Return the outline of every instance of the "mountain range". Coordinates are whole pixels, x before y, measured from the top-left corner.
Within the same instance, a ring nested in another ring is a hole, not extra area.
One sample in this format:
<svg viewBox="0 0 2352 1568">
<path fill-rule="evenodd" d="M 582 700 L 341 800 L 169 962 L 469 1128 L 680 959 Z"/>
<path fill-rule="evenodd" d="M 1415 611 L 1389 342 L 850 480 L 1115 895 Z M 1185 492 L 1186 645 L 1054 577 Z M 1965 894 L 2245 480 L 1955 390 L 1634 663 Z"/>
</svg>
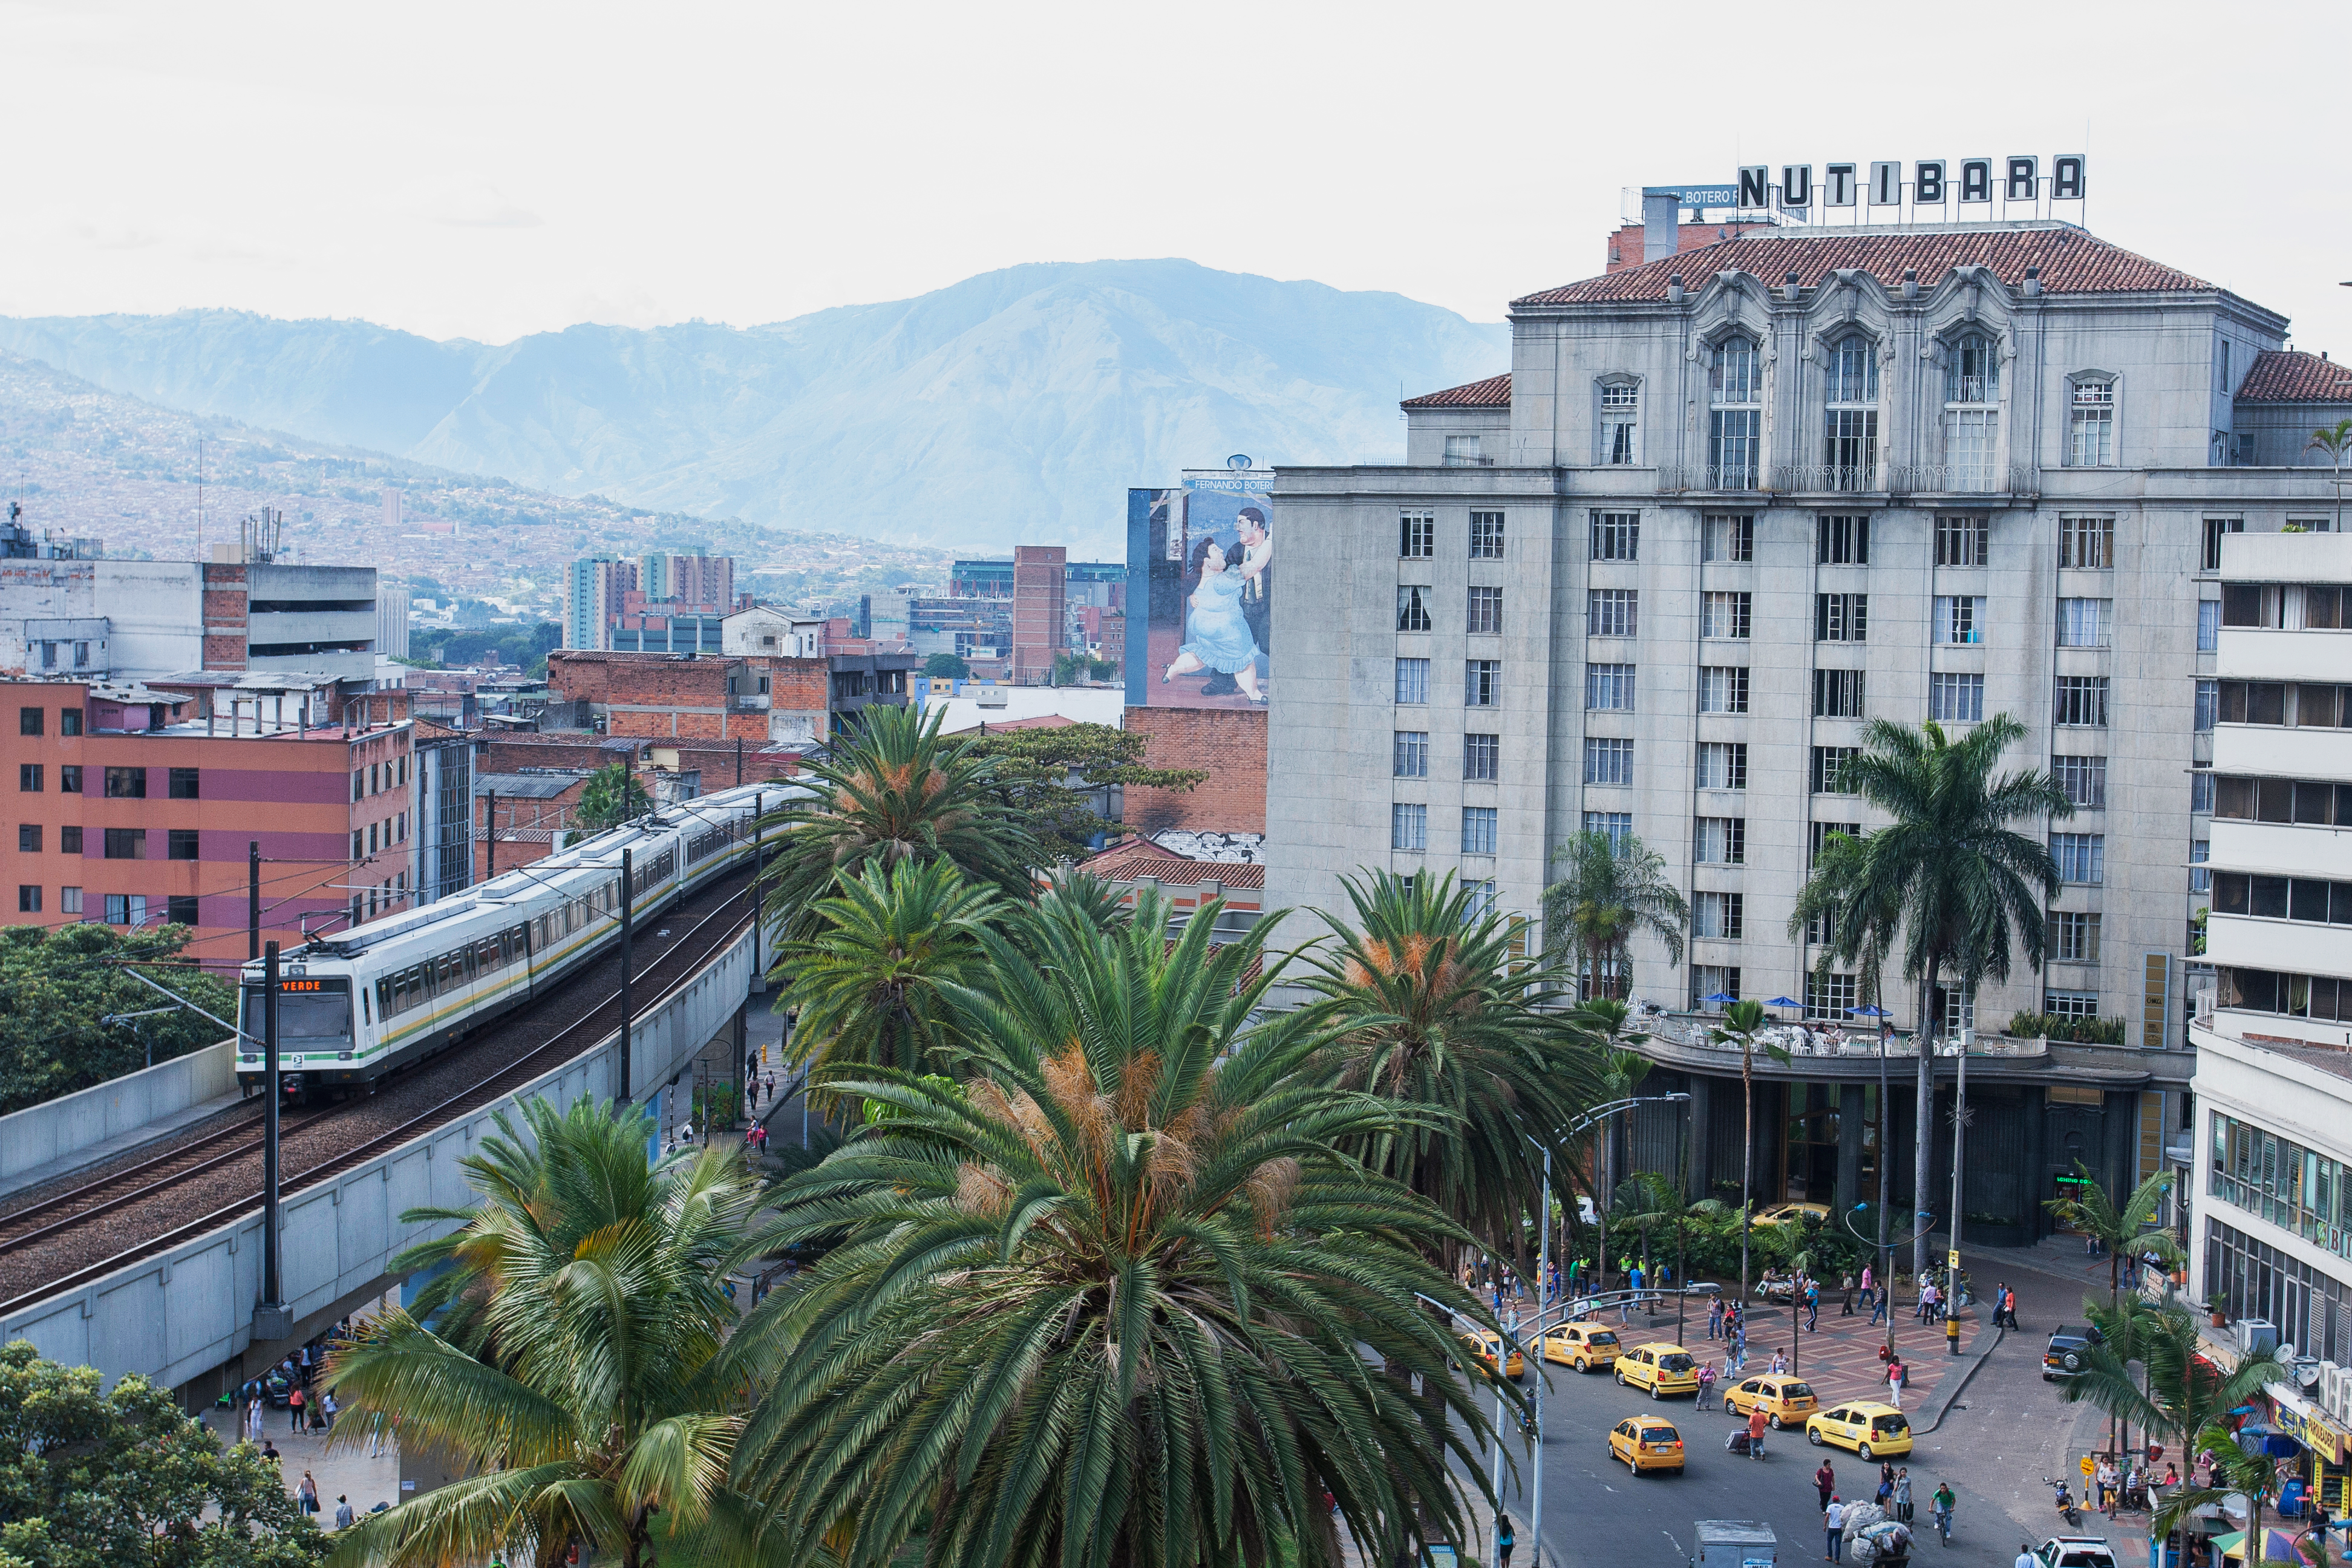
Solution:
<svg viewBox="0 0 2352 1568">
<path fill-rule="evenodd" d="M 358 321 L 289 321 L 215 309 L 148 316 L 0 318 L 0 348 L 157 405 L 573 496 L 595 495 L 638 508 L 955 549 L 1003 551 L 1018 542 L 1062 542 L 1086 553 L 1124 553 L 1124 491 L 1246 452 L 1263 467 L 1402 458 L 1397 398 L 1486 376 L 1507 365 L 1507 330 L 1397 295 L 1217 271 L 1181 259 L 1031 264 L 990 272 L 911 300 L 834 309 L 749 329 L 697 321 L 647 330 L 583 324 L 499 345 L 431 339 Z"/>
</svg>

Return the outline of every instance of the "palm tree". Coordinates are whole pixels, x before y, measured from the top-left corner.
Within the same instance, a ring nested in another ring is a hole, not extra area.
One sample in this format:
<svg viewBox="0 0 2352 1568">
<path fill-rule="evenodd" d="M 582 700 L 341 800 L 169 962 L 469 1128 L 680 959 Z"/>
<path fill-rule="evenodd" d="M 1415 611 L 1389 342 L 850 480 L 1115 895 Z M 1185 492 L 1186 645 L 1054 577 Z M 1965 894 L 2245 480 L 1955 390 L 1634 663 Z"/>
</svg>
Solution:
<svg viewBox="0 0 2352 1568">
<path fill-rule="evenodd" d="M 584 1096 L 561 1115 L 543 1099 L 522 1106 L 527 1136 L 507 1114 L 464 1166 L 479 1202 L 467 1210 L 408 1210 L 403 1223 L 459 1222 L 454 1234 L 404 1251 L 393 1270 L 438 1269 L 412 1310 L 390 1310 L 331 1356 L 328 1373 L 348 1411 L 337 1441 L 352 1445 L 379 1415 L 408 1440 L 437 1448 L 472 1473 L 338 1534 L 334 1563 L 421 1568 L 525 1551 L 541 1565 L 559 1563 L 573 1538 L 630 1568 L 653 1561 L 747 1562 L 762 1555 L 762 1521 L 727 1477 L 746 1386 L 713 1374 L 735 1309 L 722 1293 L 720 1266 L 739 1247 L 760 1194 L 735 1155 L 708 1150 L 647 1168 L 648 1119 Z M 447 1307 L 438 1328 L 425 1321 Z"/>
<path fill-rule="evenodd" d="M 2062 1225 L 2100 1241 L 2110 1259 L 2110 1310 L 2115 1309 L 2120 1298 L 2120 1265 L 2123 1255 L 2152 1255 L 2168 1268 L 2178 1265 L 2184 1256 L 2175 1237 L 2158 1224 L 2159 1206 L 2173 1180 L 2170 1172 L 2160 1172 L 2143 1180 L 2119 1207 L 2079 1160 L 2074 1167 L 2078 1180 L 2072 1195 L 2046 1200 L 2044 1205 Z"/>
<path fill-rule="evenodd" d="M 654 808 L 644 784 L 625 762 L 615 762 L 593 773 L 583 785 L 573 813 L 573 822 L 581 828 L 595 831 L 609 828 L 647 814 Z"/>
<path fill-rule="evenodd" d="M 2000 753 L 2027 734 L 2020 721 L 2004 712 L 1979 724 L 1956 742 L 1933 721 L 1916 729 L 1877 719 L 1864 727 L 1861 751 L 1844 763 L 1841 782 L 1894 820 L 1865 838 L 1866 863 L 1852 895 L 1858 909 L 1900 911 L 1905 974 L 1919 984 L 1914 1206 L 1924 1207 L 1931 1192 L 1936 986 L 1948 976 L 1964 994 L 1982 979 L 2007 980 L 2013 945 L 2021 942 L 2030 968 L 2041 969 L 2045 906 L 2062 884 L 2046 842 L 2013 830 L 2013 821 L 2071 816 L 2074 805 L 2047 772 L 2030 770 L 1994 776 Z M 1914 1271 L 1926 1269 L 1929 1228 L 1923 1223 L 1914 1239 Z"/>
<path fill-rule="evenodd" d="M 1609 960 L 1619 960 L 1617 973 L 1631 986 L 1625 952 L 1633 936 L 1646 930 L 1665 943 L 1671 966 L 1681 963 L 1689 906 L 1666 875 L 1664 858 L 1636 837 L 1591 830 L 1571 837 L 1556 853 L 1565 868 L 1562 876 L 1544 890 L 1542 904 L 1549 944 L 1556 953 L 1573 952 L 1578 963 L 1580 994 L 1589 998 L 1606 992 Z"/>
<path fill-rule="evenodd" d="M 2305 449 L 2320 449 L 2329 457 L 2335 474 L 2337 505 L 2336 531 L 2340 534 L 2344 528 L 2343 512 L 2342 469 L 2347 455 L 2352 455 L 2352 418 L 2347 418 L 2331 426 L 2323 427 L 2314 431 Z"/>
<path fill-rule="evenodd" d="M 935 709 L 928 721 L 915 709 L 877 706 L 865 710 L 856 727 L 841 734 L 824 759 L 804 764 L 801 779 L 814 793 L 790 802 L 773 819 L 788 829 L 772 855 L 767 879 L 768 912 L 803 939 L 814 933 L 811 905 L 831 892 L 835 873 L 877 860 L 887 867 L 906 860 L 953 862 L 971 882 L 992 886 L 1011 900 L 1025 901 L 1033 895 L 1032 868 L 1042 861 L 1030 834 L 993 784 L 997 763 L 971 753 L 971 737 L 940 733 L 945 708 Z"/>
<path fill-rule="evenodd" d="M 2235 1434 L 2227 1421 L 2216 1419 L 2200 1430 L 2192 1440 L 2199 1449 L 2213 1455 L 2212 1478 L 2218 1484 L 2203 1488 L 2183 1488 L 2150 1521 L 2150 1533 L 2168 1537 L 2200 1509 L 2218 1508 L 2235 1495 L 2245 1498 L 2248 1510 L 2244 1561 L 2252 1568 L 2270 1563 L 2286 1563 L 2292 1568 L 2305 1568 L 2299 1558 L 2272 1556 L 2263 1522 L 2265 1500 L 2279 1489 L 2281 1466 L 2299 1466 L 2302 1461 L 2248 1453 L 2238 1447 Z"/>
<path fill-rule="evenodd" d="M 951 1054 L 942 986 L 973 980 L 982 956 L 979 934 L 1002 907 L 992 889 L 967 882 L 950 861 L 905 859 L 887 867 L 875 858 L 856 870 L 836 871 L 834 893 L 809 905 L 815 934 L 783 945 L 774 973 L 790 980 L 780 1005 L 800 1012 L 793 1043 L 796 1059 L 828 1066 L 856 1063 L 919 1071 L 948 1061 Z"/>
<path fill-rule="evenodd" d="M 1310 953 L 1304 984 L 1320 997 L 1302 1011 L 1302 1024 L 1328 1040 L 1324 1068 L 1334 1089 L 1368 1093 L 1413 1113 L 1409 1121 L 1369 1130 L 1346 1151 L 1429 1200 L 1494 1255 L 1520 1257 L 1528 1201 L 1542 1186 L 1545 1150 L 1565 1157 L 1564 1128 L 1602 1087 L 1586 1016 L 1551 1008 L 1565 994 L 1565 975 L 1514 957 L 1511 926 L 1496 913 L 1475 914 L 1473 892 L 1452 879 L 1372 872 L 1367 880 L 1346 879 L 1354 921 L 1321 914 L 1332 935 L 1328 946 Z"/>
<path fill-rule="evenodd" d="M 1711 1032 L 1717 1044 L 1737 1045 L 1741 1051 L 1744 1111 L 1743 1152 L 1741 1188 L 1740 1282 L 1739 1299 L 1744 1310 L 1748 1297 L 1753 1207 L 1754 1104 L 1753 1059 L 1759 1033 L 1769 1023 L 1761 1004 L 1750 999 L 1730 1004 L 1723 1016 L 1723 1023 Z M 1768 1055 L 1785 1065 L 1792 1058 L 1785 1048 L 1767 1044 L 1764 1047 Z"/>
<path fill-rule="evenodd" d="M 1589 1021 L 1601 1045 L 1599 1065 L 1608 1102 L 1631 1100 L 1640 1080 L 1651 1070 L 1654 1064 L 1639 1051 L 1616 1045 L 1630 1012 L 1624 1002 L 1612 998 L 1598 998 L 1580 1004 L 1576 1012 Z M 1599 1120 L 1590 1132 L 1599 1142 L 1598 1179 L 1591 1189 L 1599 1232 L 1598 1267 L 1600 1278 L 1604 1283 L 1610 1276 L 1607 1266 L 1608 1227 L 1613 1198 L 1619 1184 L 1615 1168 L 1614 1117 Z"/>
<path fill-rule="evenodd" d="M 777 1376 L 740 1444 L 736 1479 L 762 1497 L 792 1561 L 878 1568 L 915 1551 L 940 1568 L 1067 1563 L 1336 1563 L 1340 1551 L 1325 1490 L 1364 1557 L 1386 1562 L 1465 1530 L 1449 1458 L 1469 1468 L 1491 1431 L 1477 1410 L 1485 1372 L 1459 1381 L 1447 1367 L 1461 1348 L 1415 1293 L 1471 1321 L 1491 1322 L 1472 1296 L 1426 1260 L 1442 1242 L 1468 1239 L 1423 1200 L 1336 1152 L 1377 1138 L 1396 1116 L 1374 1096 L 1330 1089 L 1316 1064 L 1318 1038 L 1292 1014 L 1254 1026 L 1268 982 L 1257 933 L 1213 950 L 1213 904 L 1169 942 L 1167 901 L 1150 894 L 1122 931 L 1065 924 L 1034 934 L 1052 962 L 990 970 L 987 988 L 957 994 L 979 1075 L 964 1087 L 924 1082 L 903 1071 L 827 1069 L 835 1091 L 891 1104 L 897 1111 L 777 1194 L 778 1223 L 749 1248 L 845 1234 L 815 1268 L 752 1312 L 729 1356 Z M 1434 1411 L 1390 1379 L 1368 1374 L 1367 1352 L 1423 1379 Z"/>
</svg>

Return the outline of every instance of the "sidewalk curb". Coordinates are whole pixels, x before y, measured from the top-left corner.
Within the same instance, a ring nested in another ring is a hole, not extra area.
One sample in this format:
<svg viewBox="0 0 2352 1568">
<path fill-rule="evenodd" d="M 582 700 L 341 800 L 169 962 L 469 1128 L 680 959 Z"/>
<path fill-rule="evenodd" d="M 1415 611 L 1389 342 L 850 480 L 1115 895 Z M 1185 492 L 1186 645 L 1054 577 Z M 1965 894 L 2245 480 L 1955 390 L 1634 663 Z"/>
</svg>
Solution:
<svg viewBox="0 0 2352 1568">
<path fill-rule="evenodd" d="M 2008 1329 L 2003 1326 L 1995 1330 L 1994 1339 L 1980 1351 L 1974 1351 L 1966 1358 L 1969 1363 L 1955 1379 L 1946 1380 L 1923 1415 L 1930 1416 L 1923 1426 L 1914 1427 L 1915 1433 L 1933 1433 L 1974 1374 L 2005 1338 Z"/>
</svg>

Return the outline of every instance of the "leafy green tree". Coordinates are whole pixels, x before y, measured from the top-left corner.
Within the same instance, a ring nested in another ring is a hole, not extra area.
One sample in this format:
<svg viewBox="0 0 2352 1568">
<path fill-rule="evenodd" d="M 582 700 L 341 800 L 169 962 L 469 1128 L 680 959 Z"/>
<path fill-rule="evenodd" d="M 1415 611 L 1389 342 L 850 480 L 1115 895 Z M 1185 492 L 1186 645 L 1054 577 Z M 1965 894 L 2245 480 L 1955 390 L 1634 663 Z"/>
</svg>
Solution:
<svg viewBox="0 0 2352 1568">
<path fill-rule="evenodd" d="M 2158 1224 L 2159 1208 L 2173 1179 L 2169 1172 L 2160 1172 L 2143 1180 L 2119 1205 L 2079 1160 L 2074 1166 L 2078 1181 L 2070 1194 L 2043 1202 L 2060 1225 L 2099 1240 L 2110 1260 L 2110 1310 L 2120 1300 L 2121 1259 L 2126 1256 L 2151 1256 L 2167 1268 L 2179 1265 L 2184 1255 L 2175 1237 Z"/>
<path fill-rule="evenodd" d="M 870 860 L 887 867 L 906 860 L 953 862 L 969 882 L 991 886 L 1008 900 L 1025 903 L 1034 894 L 1034 870 L 1046 857 L 996 777 L 1001 762 L 973 750 L 977 736 L 942 734 L 943 706 L 927 717 L 913 708 L 877 706 L 865 710 L 857 724 L 839 735 L 824 758 L 806 763 L 800 777 L 814 793 L 793 802 L 772 818 L 788 830 L 772 850 L 766 889 L 767 910 L 796 937 L 812 936 L 820 919 L 812 906 L 831 894 L 839 870 L 856 871 Z"/>
<path fill-rule="evenodd" d="M 774 973 L 789 981 L 779 1005 L 800 1011 L 792 1046 L 797 1059 L 828 1067 L 855 1064 L 919 1071 L 951 1060 L 945 986 L 973 983 L 982 955 L 978 934 L 998 910 L 993 889 L 967 883 L 950 861 L 902 860 L 886 868 L 871 859 L 855 872 L 837 872 L 835 893 L 814 904 L 815 935 L 788 943 L 777 956 Z"/>
<path fill-rule="evenodd" d="M 1864 840 L 1867 858 L 1849 894 L 1858 910 L 1899 910 L 1905 975 L 1918 984 L 1914 1202 L 1924 1208 L 1931 1190 L 1934 1099 L 1935 987 L 1947 979 L 1963 992 L 1985 978 L 2007 980 L 2015 946 L 2021 945 L 2029 966 L 2039 971 L 2043 958 L 2043 910 L 2062 884 L 2046 842 L 2016 830 L 2011 824 L 2071 816 L 2074 806 L 2053 777 L 2040 769 L 1994 774 L 2001 753 L 2027 735 L 2020 721 L 2005 712 L 1984 721 L 1956 742 L 1933 721 L 1916 728 L 1875 719 L 1864 727 L 1861 750 L 1845 763 L 1841 782 L 1893 819 Z M 1924 1226 L 1914 1239 L 1914 1271 L 1925 1270 L 1929 1237 Z"/>
<path fill-rule="evenodd" d="M 926 678 L 941 679 L 970 679 L 971 672 L 971 666 L 965 659 L 952 653 L 940 652 L 928 657 L 920 671 Z"/>
<path fill-rule="evenodd" d="M 0 1348 L 0 1563 L 9 1568 L 306 1568 L 324 1556 L 328 1543 L 294 1504 L 278 1467 L 247 1442 L 226 1447 L 204 1424 L 184 1415 L 171 1393 L 133 1373 L 107 1390 L 98 1370 L 42 1361 L 31 1344 L 19 1340 Z"/>
<path fill-rule="evenodd" d="M 1556 955 L 1572 954 L 1577 963 L 1580 994 L 1589 999 L 1630 988 L 1629 942 L 1637 932 L 1649 931 L 1664 942 L 1672 966 L 1681 963 L 1689 914 L 1687 903 L 1668 876 L 1664 858 L 1636 837 L 1590 830 L 1574 836 L 1556 852 L 1564 874 L 1545 889 L 1542 901 L 1549 942 Z M 1616 960 L 1618 984 L 1612 987 L 1607 977 L 1610 961 Z"/>
<path fill-rule="evenodd" d="M 172 1004 L 122 973 L 128 962 L 141 961 L 141 973 L 217 1018 L 234 1020 L 236 999 L 230 987 L 187 964 L 175 963 L 192 933 L 185 926 L 169 925 L 125 931 L 89 921 L 52 928 L 30 925 L 0 928 L 0 1113 L 10 1112 L 95 1085 L 147 1065 L 174 1058 L 226 1037 L 228 1031 L 196 1012 L 184 1010 L 136 1018 L 124 1016 L 170 1007 Z"/>
<path fill-rule="evenodd" d="M 424 1568 L 514 1552 L 551 1568 L 578 1538 L 602 1559 L 627 1564 L 770 1560 L 758 1511 L 728 1480 L 748 1385 L 719 1371 L 716 1359 L 738 1314 L 721 1289 L 724 1265 L 740 1245 L 761 1189 L 733 1152 L 708 1149 L 647 1166 L 650 1119 L 585 1096 L 562 1114 L 544 1100 L 530 1100 L 462 1163 L 478 1200 L 470 1209 L 410 1209 L 403 1223 L 458 1222 L 451 1235 L 404 1250 L 393 1271 L 435 1270 L 413 1310 L 386 1311 L 329 1361 L 352 1442 L 381 1414 L 403 1436 L 456 1458 L 470 1474 L 339 1533 L 334 1563 Z"/>
<path fill-rule="evenodd" d="M 1411 1113 L 1346 1145 L 1347 1152 L 1430 1201 L 1492 1253 L 1519 1257 L 1528 1204 L 1541 1187 L 1547 1148 L 1569 1169 L 1564 1129 L 1605 1087 L 1589 1021 L 1551 1005 L 1565 996 L 1566 976 L 1514 955 L 1515 925 L 1493 911 L 1476 912 L 1475 893 L 1453 879 L 1375 872 L 1345 881 L 1353 920 L 1321 913 L 1331 940 L 1309 956 L 1305 985 L 1318 995 L 1303 1012 L 1305 1024 L 1328 1038 L 1323 1064 L 1334 1089 L 1370 1094 Z"/>
<path fill-rule="evenodd" d="M 2282 1481 L 2302 1466 L 2301 1456 L 2289 1459 L 2248 1453 L 2239 1447 L 2236 1436 L 2227 1420 L 2216 1419 L 2195 1434 L 2192 1451 L 2208 1451 L 2214 1455 L 2211 1478 L 2215 1484 L 2202 1488 L 2183 1487 L 2158 1510 L 2150 1522 L 2150 1534 L 2168 1538 L 2201 1509 L 2217 1510 L 2234 1498 L 2243 1498 L 2247 1506 L 2244 1562 L 2257 1566 L 2278 1563 L 2305 1568 L 2299 1557 L 2276 1557 L 2269 1550 L 2264 1521 L 2266 1508 L 2275 1503 Z M 2271 1368 L 2273 1379 L 2282 1369 Z"/>
<path fill-rule="evenodd" d="M 595 771 L 585 783 L 573 813 L 574 825 L 588 831 L 601 831 L 638 818 L 654 808 L 644 784 L 625 762 L 617 761 Z"/>
<path fill-rule="evenodd" d="M 1340 1558 L 1326 1489 L 1366 1559 L 1421 1555 L 1424 1510 L 1444 1540 L 1466 1533 L 1448 1457 L 1475 1475 L 1485 1373 L 1459 1380 L 1448 1367 L 1460 1347 L 1414 1293 L 1483 1322 L 1481 1308 L 1423 1256 L 1456 1232 L 1432 1207 L 1335 1151 L 1378 1136 L 1391 1114 L 1375 1097 L 1331 1089 L 1309 1069 L 1317 1039 L 1294 1016 L 1253 1026 L 1268 982 L 1256 934 L 1212 951 L 1213 904 L 1169 942 L 1166 900 L 1152 895 L 1118 931 L 1059 922 L 1031 935 L 1052 961 L 991 968 L 989 991 L 959 997 L 979 1075 L 961 1088 L 886 1070 L 831 1069 L 830 1087 L 897 1111 L 777 1194 L 778 1225 L 747 1245 L 761 1251 L 845 1231 L 848 1239 L 752 1313 L 728 1353 L 776 1377 L 739 1444 L 736 1478 L 770 1509 L 792 1560 L 871 1568 L 919 1557 L 940 1568 L 1012 1568 L 1015 1564 L 1328 1564 Z M 1368 1352 L 1425 1380 L 1435 1414 L 1391 1379 L 1366 1375 Z"/>
<path fill-rule="evenodd" d="M 1205 771 L 1149 768 L 1143 764 L 1148 735 L 1090 722 L 1062 726 L 982 731 L 971 743 L 972 754 L 996 763 L 995 780 L 1001 797 L 1054 860 L 1075 860 L 1085 855 L 1093 837 L 1116 826 L 1097 811 L 1096 802 L 1112 786 L 1132 786 L 1189 791 L 1208 777 Z"/>
</svg>

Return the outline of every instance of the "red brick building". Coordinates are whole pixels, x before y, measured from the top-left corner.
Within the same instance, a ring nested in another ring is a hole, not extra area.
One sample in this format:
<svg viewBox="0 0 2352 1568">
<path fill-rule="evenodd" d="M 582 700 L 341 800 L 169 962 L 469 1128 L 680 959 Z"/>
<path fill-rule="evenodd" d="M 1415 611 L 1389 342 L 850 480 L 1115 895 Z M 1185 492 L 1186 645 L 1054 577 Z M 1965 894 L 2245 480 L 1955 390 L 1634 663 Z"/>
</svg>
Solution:
<svg viewBox="0 0 2352 1568">
<path fill-rule="evenodd" d="M 1151 833 L 1171 829 L 1227 833 L 1265 833 L 1266 821 L 1267 768 L 1267 714 L 1265 709 L 1246 710 L 1130 706 L 1125 710 L 1125 729 L 1146 737 L 1143 767 L 1202 770 L 1210 776 L 1189 792 L 1128 786 L 1125 791 L 1125 825 L 1139 832 Z"/>
<path fill-rule="evenodd" d="M 1016 684 L 1045 684 L 1051 679 L 1056 656 L 1064 651 L 1066 639 L 1066 548 L 1059 546 L 1024 546 L 1014 548 L 1012 620 L 1013 679 Z"/>
</svg>

